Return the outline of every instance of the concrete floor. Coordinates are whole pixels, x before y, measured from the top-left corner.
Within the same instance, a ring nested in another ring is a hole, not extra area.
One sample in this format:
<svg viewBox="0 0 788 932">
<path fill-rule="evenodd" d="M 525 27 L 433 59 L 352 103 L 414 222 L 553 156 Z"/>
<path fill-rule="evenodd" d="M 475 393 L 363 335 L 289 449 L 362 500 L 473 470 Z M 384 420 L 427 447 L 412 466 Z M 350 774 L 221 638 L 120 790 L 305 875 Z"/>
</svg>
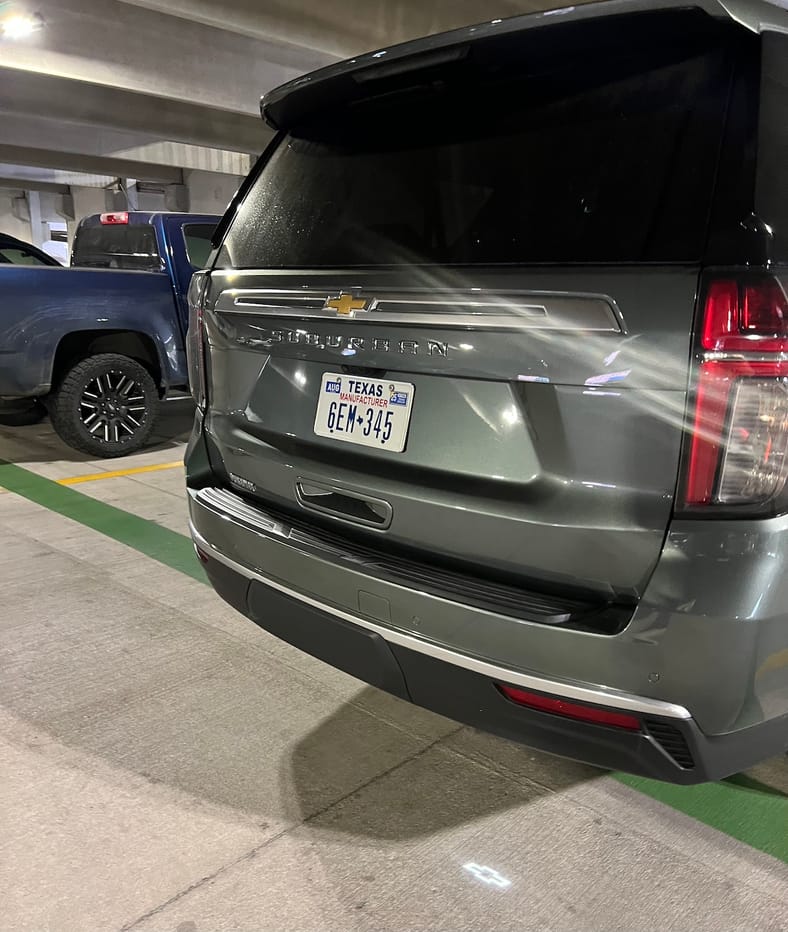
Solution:
<svg viewBox="0 0 788 932">
<path fill-rule="evenodd" d="M 599 770 L 529 751 L 421 711 L 353 680 L 265 634 L 223 604 L 204 583 L 121 542 L 124 524 L 113 537 L 18 494 L 0 491 L 0 789 L 0 930 L 211 932 L 222 930 L 447 930 L 623 930 L 788 930 L 788 869 L 784 861 L 732 837 L 773 833 L 778 848 L 788 829 L 788 767 L 784 757 L 756 769 L 760 790 L 721 784 L 673 796 L 671 806 Z M 47 425 L 0 432 L 0 456 L 53 481 L 181 460 L 190 420 L 188 401 L 168 404 L 158 446 L 122 461 L 89 461 L 58 442 Z M 187 526 L 180 467 L 75 483 L 73 490 L 183 535 Z"/>
</svg>

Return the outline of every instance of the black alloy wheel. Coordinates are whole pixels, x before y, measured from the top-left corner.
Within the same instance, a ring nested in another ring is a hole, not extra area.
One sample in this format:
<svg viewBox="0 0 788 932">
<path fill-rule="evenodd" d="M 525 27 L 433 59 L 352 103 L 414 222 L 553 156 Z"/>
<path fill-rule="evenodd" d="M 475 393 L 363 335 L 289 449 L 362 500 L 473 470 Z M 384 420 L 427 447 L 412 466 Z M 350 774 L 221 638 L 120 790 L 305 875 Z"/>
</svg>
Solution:
<svg viewBox="0 0 788 932">
<path fill-rule="evenodd" d="M 150 438 L 159 410 L 158 390 L 149 372 L 136 360 L 117 354 L 104 353 L 84 359 L 70 369 L 50 399 L 50 414 L 55 430 L 64 441 L 74 448 L 99 457 L 116 457 L 138 451 Z"/>
</svg>

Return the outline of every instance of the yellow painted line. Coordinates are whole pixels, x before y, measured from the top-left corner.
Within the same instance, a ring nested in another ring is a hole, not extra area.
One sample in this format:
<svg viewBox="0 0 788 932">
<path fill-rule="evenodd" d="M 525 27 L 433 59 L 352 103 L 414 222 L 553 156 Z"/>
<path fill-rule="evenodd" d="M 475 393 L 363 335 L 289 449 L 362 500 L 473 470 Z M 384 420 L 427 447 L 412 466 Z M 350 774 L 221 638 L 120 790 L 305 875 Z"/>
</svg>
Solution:
<svg viewBox="0 0 788 932">
<path fill-rule="evenodd" d="M 183 461 L 176 461 L 174 462 L 136 467 L 123 470 L 105 471 L 98 473 L 73 477 L 57 480 L 57 484 L 68 486 L 81 483 L 100 480 L 172 469 L 174 468 L 183 467 Z"/>
</svg>

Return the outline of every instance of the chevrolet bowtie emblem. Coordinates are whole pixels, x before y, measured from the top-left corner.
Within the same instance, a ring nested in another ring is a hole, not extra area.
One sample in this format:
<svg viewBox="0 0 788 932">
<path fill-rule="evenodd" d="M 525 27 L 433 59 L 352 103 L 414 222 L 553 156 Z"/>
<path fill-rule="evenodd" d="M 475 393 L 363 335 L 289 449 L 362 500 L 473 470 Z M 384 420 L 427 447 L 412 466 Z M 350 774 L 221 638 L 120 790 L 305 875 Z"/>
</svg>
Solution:
<svg viewBox="0 0 788 932">
<path fill-rule="evenodd" d="M 366 310 L 367 302 L 363 299 L 354 299 L 352 295 L 347 293 L 341 293 L 335 298 L 326 299 L 324 309 L 332 309 L 336 311 L 339 316 L 351 317 L 355 316 L 355 312 Z"/>
</svg>

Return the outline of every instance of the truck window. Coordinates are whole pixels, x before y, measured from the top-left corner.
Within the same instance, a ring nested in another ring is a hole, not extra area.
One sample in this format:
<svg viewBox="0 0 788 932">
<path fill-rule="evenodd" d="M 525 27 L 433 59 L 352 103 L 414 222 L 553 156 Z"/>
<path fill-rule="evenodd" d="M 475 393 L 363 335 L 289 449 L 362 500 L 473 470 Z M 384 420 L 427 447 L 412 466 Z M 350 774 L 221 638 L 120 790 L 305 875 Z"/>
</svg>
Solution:
<svg viewBox="0 0 788 932">
<path fill-rule="evenodd" d="M 104 225 L 80 228 L 74 243 L 71 265 L 84 267 L 158 271 L 162 268 L 154 229 L 148 225 Z"/>
<path fill-rule="evenodd" d="M 33 253 L 23 249 L 14 247 L 0 247 L 0 264 L 7 264 L 35 266 L 54 264 L 46 262 Z"/>
<path fill-rule="evenodd" d="M 211 239 L 215 228 L 214 224 L 195 223 L 184 225 L 183 232 L 187 255 L 190 263 L 195 269 L 204 269 L 208 263 L 208 258 L 212 248 Z"/>
</svg>

